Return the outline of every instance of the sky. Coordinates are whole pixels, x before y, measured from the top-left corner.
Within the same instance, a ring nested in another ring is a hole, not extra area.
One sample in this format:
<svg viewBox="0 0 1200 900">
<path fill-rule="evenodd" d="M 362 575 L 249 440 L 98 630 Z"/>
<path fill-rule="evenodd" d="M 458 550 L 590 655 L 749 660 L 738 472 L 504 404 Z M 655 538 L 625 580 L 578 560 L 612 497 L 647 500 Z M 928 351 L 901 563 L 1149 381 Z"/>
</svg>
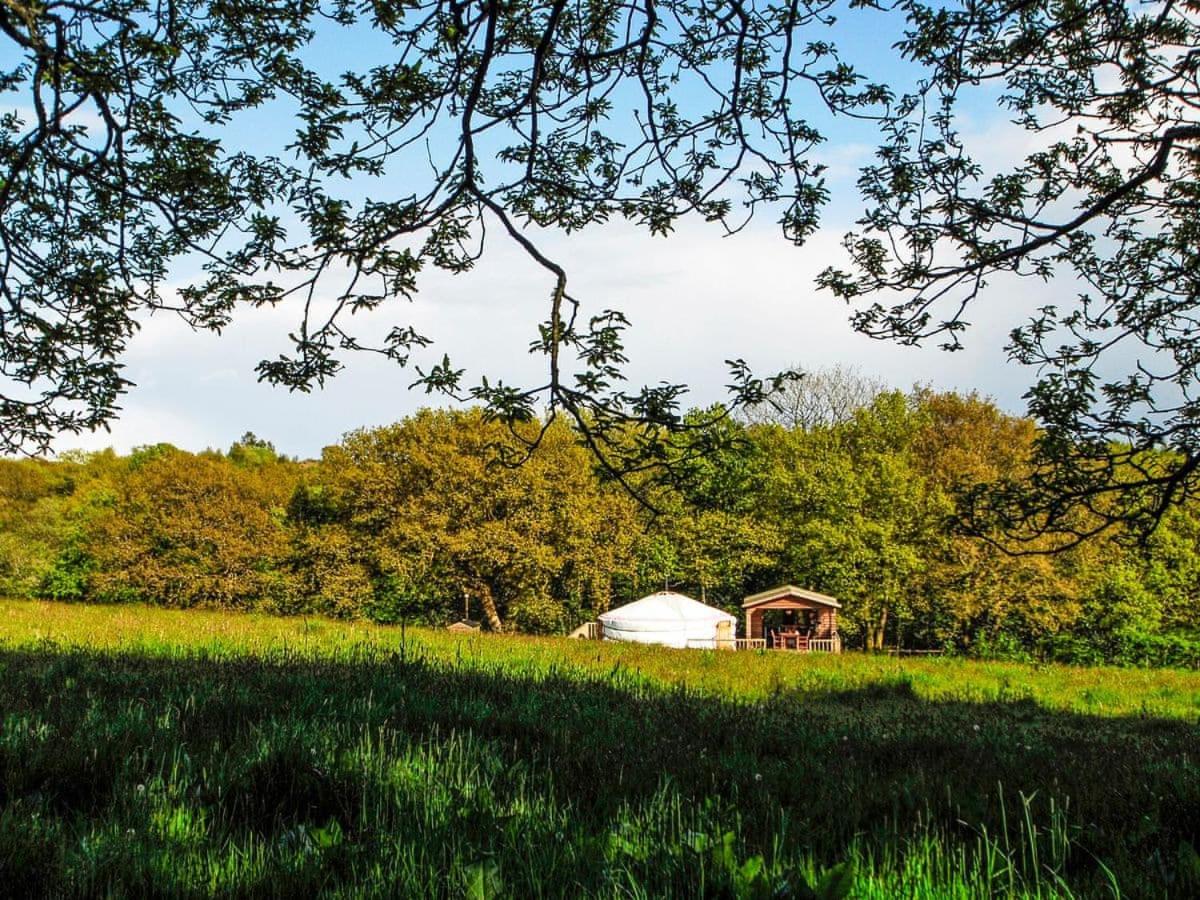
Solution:
<svg viewBox="0 0 1200 900">
<path fill-rule="evenodd" d="M 727 358 L 744 358 L 757 373 L 849 365 L 899 388 L 922 384 L 992 395 L 1006 408 L 1019 412 L 1025 383 L 1006 362 L 1002 344 L 1012 319 L 981 306 L 961 352 L 905 347 L 866 338 L 850 329 L 846 305 L 813 287 L 813 278 L 839 249 L 840 233 L 830 226 L 801 248 L 794 248 L 765 226 L 727 239 L 716 229 L 691 224 L 669 238 L 652 240 L 633 228 L 614 226 L 546 240 L 542 245 L 568 267 L 573 293 L 594 310 L 617 306 L 632 320 L 627 342 L 632 383 L 686 382 L 696 406 L 723 399 Z M 62 447 L 127 449 L 163 440 L 188 449 L 223 448 L 248 430 L 272 441 L 281 452 L 311 458 L 349 430 L 391 423 L 425 405 L 444 405 L 444 398 L 409 389 L 415 373 L 369 354 L 348 355 L 345 369 L 321 390 L 303 395 L 256 382 L 256 362 L 285 350 L 294 309 L 243 311 L 222 336 L 193 332 L 172 316 L 156 316 L 135 336 L 125 360 L 133 387 L 111 432 L 64 439 Z M 522 384 L 541 383 L 544 359 L 526 352 L 546 307 L 548 281 L 512 245 L 498 241 L 473 272 L 463 276 L 434 275 L 426 280 L 416 300 L 387 303 L 365 328 L 382 334 L 389 322 L 410 322 L 436 342 L 422 358 L 428 365 L 445 353 L 470 376 L 482 374 Z"/>
<path fill-rule="evenodd" d="M 724 398 L 728 358 L 744 358 L 759 375 L 789 368 L 855 367 L 900 389 L 918 384 L 986 394 L 1014 413 L 1024 410 L 1021 398 L 1032 373 L 1012 369 L 1002 349 L 1007 333 L 1052 292 L 1053 286 L 994 284 L 972 315 L 965 350 L 953 354 L 875 341 L 852 332 L 846 305 L 814 287 L 816 273 L 844 258 L 839 244 L 858 211 L 854 181 L 858 166 L 869 160 L 872 134 L 863 127 L 837 121 L 819 158 L 830 164 L 829 183 L 833 195 L 822 229 L 799 249 L 788 243 L 767 216 L 735 236 L 723 236 L 718 226 L 684 220 L 675 234 L 659 239 L 620 222 L 569 234 L 539 233 L 538 247 L 567 268 L 571 293 L 583 302 L 586 314 L 616 307 L 632 321 L 627 337 L 630 383 L 681 382 L 691 385 L 690 405 L 704 406 Z M 349 430 L 394 422 L 424 405 L 445 405 L 447 399 L 408 389 L 416 373 L 369 354 L 346 355 L 346 368 L 323 389 L 303 395 L 257 382 L 255 364 L 288 350 L 287 334 L 299 323 L 296 308 L 286 303 L 275 309 L 240 311 L 222 336 L 191 331 L 178 319 L 165 314 L 145 320 L 123 359 L 132 386 L 109 432 L 64 436 L 55 449 L 130 448 L 163 441 L 188 449 L 224 448 L 250 430 L 291 456 L 314 457 Z M 412 325 L 437 343 L 414 360 L 428 366 L 446 353 L 474 384 L 481 374 L 526 386 L 543 382 L 545 359 L 526 351 L 546 313 L 550 284 L 544 272 L 494 230 L 489 248 L 474 270 L 464 275 L 423 273 L 415 301 L 391 300 L 359 326 L 361 336 L 382 335 L 395 325 Z M 1023 150 L 1024 135 L 1006 123 L 993 103 L 966 110 L 964 125 L 998 164 Z M 877 57 L 888 41 L 877 30 L 851 23 L 841 43 L 853 55 Z M 332 72 L 353 57 L 345 42 L 330 41 L 325 62 Z M 240 127 L 247 142 L 275 131 L 263 119 Z"/>
</svg>

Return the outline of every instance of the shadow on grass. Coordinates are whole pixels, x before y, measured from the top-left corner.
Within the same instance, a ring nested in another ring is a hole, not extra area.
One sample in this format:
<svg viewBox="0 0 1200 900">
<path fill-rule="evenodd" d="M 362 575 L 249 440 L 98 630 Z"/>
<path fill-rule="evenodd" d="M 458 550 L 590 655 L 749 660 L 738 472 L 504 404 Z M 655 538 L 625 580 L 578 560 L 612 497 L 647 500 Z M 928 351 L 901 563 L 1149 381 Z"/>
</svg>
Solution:
<svg viewBox="0 0 1200 900">
<path fill-rule="evenodd" d="M 615 671 L 606 679 L 549 672 L 524 675 L 376 653 L 358 659 L 161 656 L 45 648 L 0 651 L 0 868 L 44 871 L 48 892 L 122 888 L 176 893 L 196 884 L 227 884 L 233 892 L 277 894 L 286 885 L 316 887 L 363 882 L 379 859 L 387 859 L 389 889 L 454 895 L 444 874 L 482 860 L 465 878 L 505 870 L 509 893 L 556 893 L 564 878 L 583 893 L 603 893 L 611 882 L 613 853 L 630 859 L 627 873 L 652 894 L 685 893 L 699 876 L 687 848 L 732 830 L 743 857 L 759 853 L 774 867 L 835 864 L 853 844 L 878 859 L 906 853 L 903 842 L 921 834 L 970 843 L 985 833 L 1008 845 L 1034 834 L 1030 867 L 1039 869 L 1039 841 L 1067 841 L 1054 877 L 1086 893 L 1114 875 L 1128 895 L 1188 894 L 1191 849 L 1200 844 L 1200 729 L 1193 723 L 1145 718 L 1103 718 L 1045 710 L 1032 702 L 981 703 L 922 700 L 904 684 L 841 692 L 778 693 L 767 701 L 739 704 L 685 691 L 647 688 Z M 284 855 L 254 868 L 253 856 Z"/>
</svg>

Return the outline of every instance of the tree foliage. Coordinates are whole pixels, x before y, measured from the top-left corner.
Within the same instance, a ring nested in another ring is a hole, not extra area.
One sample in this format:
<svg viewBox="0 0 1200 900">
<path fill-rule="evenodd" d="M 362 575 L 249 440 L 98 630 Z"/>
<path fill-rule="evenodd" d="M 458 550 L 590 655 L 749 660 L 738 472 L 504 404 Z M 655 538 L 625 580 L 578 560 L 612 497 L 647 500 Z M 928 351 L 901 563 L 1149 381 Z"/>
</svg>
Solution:
<svg viewBox="0 0 1200 900">
<path fill-rule="evenodd" d="M 284 564 L 287 557 L 288 535 L 284 525 L 284 507 L 293 488 L 294 474 L 284 467 L 271 467 L 248 471 L 217 457 L 169 451 L 143 464 L 132 466 L 115 480 L 112 500 L 88 525 L 85 546 L 96 568 L 89 585 L 99 599 L 136 600 L 185 607 L 197 605 L 288 610 L 291 591 Z"/>
<path fill-rule="evenodd" d="M 846 243 L 854 268 L 826 270 L 820 281 L 841 297 L 862 301 L 854 323 L 865 333 L 912 343 L 939 337 L 950 350 L 960 348 L 970 312 L 982 303 L 1020 295 L 1022 278 L 1061 284 L 1054 301 L 1025 310 L 1007 345 L 1010 358 L 1038 373 L 1026 399 L 1041 427 L 1036 465 L 1020 482 L 1006 481 L 981 495 L 974 511 L 981 530 L 1000 528 L 1012 538 L 1044 547 L 1047 534 L 1061 547 L 1123 523 L 1151 531 L 1173 503 L 1195 492 L 1198 451 L 1195 347 L 1200 179 L 1200 54 L 1200 24 L 1194 4 L 1167 2 L 972 2 L 952 5 L 899 2 L 909 27 L 897 50 L 927 73 L 919 91 L 898 99 L 892 112 L 881 120 L 885 141 L 859 181 L 869 208 Z M 1024 129 L 1025 155 L 990 169 L 981 162 L 991 148 L 964 134 L 961 112 L 983 92 L 998 94 L 1000 106 Z"/>
<path fill-rule="evenodd" d="M 618 215 L 661 235 L 690 212 L 736 227 L 737 206 L 782 205 L 785 232 L 796 241 L 811 233 L 824 193 L 817 169 L 802 156 L 820 137 L 786 98 L 793 78 L 824 88 L 841 105 L 856 102 L 854 82 L 839 78 L 831 47 L 793 42 L 794 31 L 825 16 L 825 3 L 762 10 L 588 2 L 522 3 L 314 3 L 216 4 L 201 0 L 163 5 L 137 0 L 99 0 L 93 3 L 6 4 L 0 11 L 0 32 L 16 53 L 0 84 L 29 105 L 0 122 L 0 236 L 3 240 L 5 330 L 0 336 L 4 373 L 29 389 L 3 403 L 5 449 L 47 446 L 55 432 L 96 427 L 112 417 L 125 386 L 118 359 L 143 312 L 172 308 L 194 326 L 220 330 L 239 304 L 303 303 L 292 354 L 260 363 L 262 379 L 308 391 L 338 371 L 342 351 L 368 348 L 402 364 L 429 339 L 398 323 L 380 345 L 366 347 L 347 320 L 394 298 L 412 296 L 423 267 L 466 271 L 479 255 L 489 223 L 518 243 L 550 277 L 548 312 L 533 346 L 547 357 L 547 383 L 526 389 L 484 379 L 468 390 L 449 360 L 418 372 L 426 389 L 470 396 L 509 422 L 530 421 L 539 401 L 568 414 L 606 465 L 618 473 L 641 467 L 647 440 L 628 440 L 630 424 L 680 429 L 682 385 L 623 388 L 623 314 L 605 310 L 582 316 L 562 268 L 536 248 L 525 225 L 577 229 Z M 274 102 L 296 118 L 294 141 L 263 154 L 234 146 L 233 125 Z M 335 77 L 321 73 L 318 43 L 380 37 L 393 49 Z M 736 361 L 732 366 L 734 404 L 761 399 L 765 386 Z M 174 296 L 163 287 L 170 265 L 184 258 L 199 263 L 204 272 Z M 691 84 L 697 108 L 680 107 L 679 82 Z"/>
<path fill-rule="evenodd" d="M 971 486 L 1005 471 L 1019 478 L 1038 433 L 1031 422 L 1006 415 L 980 397 L 920 391 L 882 393 L 845 421 L 803 429 L 721 420 L 723 450 L 680 462 L 678 487 L 652 486 L 657 514 L 631 500 L 561 420 L 545 428 L 538 449 L 520 466 L 503 463 L 504 451 L 525 453 L 522 437 L 481 410 L 423 412 L 390 426 L 352 432 L 313 462 L 266 454 L 267 441 L 242 439 L 225 452 L 189 453 L 162 443 L 129 454 L 76 454 L 60 460 L 0 460 L 0 593 L 67 600 L 138 601 L 176 606 L 206 606 L 444 624 L 467 615 L 496 630 L 564 634 L 610 607 L 668 586 L 737 612 L 745 595 L 791 582 L 837 596 L 841 632 L 851 646 L 943 648 L 981 654 L 1016 653 L 1074 660 L 1192 664 L 1200 628 L 1200 514 L 1190 502 L 1173 508 L 1147 544 L 1107 536 L 1058 554 L 1013 555 L 961 528 L 959 505 L 972 502 Z M 544 430 L 536 421 L 523 426 L 526 439 Z M 722 415 L 710 409 L 694 411 L 695 421 Z"/>
<path fill-rule="evenodd" d="M 425 389 L 470 398 L 507 422 L 531 421 L 540 403 L 567 416 L 610 472 L 631 480 L 649 464 L 664 465 L 663 428 L 685 444 L 710 423 L 684 425 L 680 384 L 631 388 L 624 383 L 623 313 L 586 306 L 569 291 L 567 270 L 538 245 L 539 228 L 576 230 L 619 217 L 658 235 L 690 215 L 735 233 L 758 211 L 776 218 L 786 242 L 801 243 L 816 230 L 827 195 L 821 147 L 830 113 L 877 127 L 879 149 L 858 180 L 867 209 L 847 245 L 849 264 L 828 268 L 820 283 L 855 304 L 858 330 L 911 344 L 935 337 L 959 348 L 971 307 L 1009 291 L 1017 278 L 1058 279 L 1063 290 L 1011 334 L 1010 356 L 1039 373 L 1027 397 L 1043 429 L 1027 485 L 1002 484 L 975 505 L 980 529 L 1074 540 L 1126 522 L 1147 531 L 1196 487 L 1195 315 L 1199 30 L 1193 5 L 1167 1 L 860 3 L 559 0 L 549 3 L 435 0 L 398 4 L 346 0 L 257 3 L 13 0 L 0 7 L 1 87 L 11 104 L 0 118 L 0 374 L 0 446 L 7 450 L 47 447 L 57 433 L 103 426 L 128 386 L 120 356 L 145 314 L 169 309 L 197 328 L 223 329 L 239 305 L 296 304 L 292 352 L 260 363 L 261 378 L 306 391 L 336 373 L 347 351 L 373 350 L 403 365 L 430 341 L 399 316 L 382 342 L 370 345 L 352 317 L 414 295 L 423 270 L 467 271 L 485 249 L 488 228 L 515 242 L 546 275 L 547 308 L 532 345 L 547 361 L 541 385 L 471 380 L 447 358 L 416 370 Z M 992 146 L 965 133 L 962 114 L 997 99 L 1025 131 L 1028 152 L 993 172 L 978 161 Z M 900 34 L 893 59 L 855 66 L 838 50 L 866 31 Z M 729 409 L 758 404 L 784 380 L 761 381 L 735 360 Z M 353 44 L 363 49 L 341 72 L 329 71 L 328 47 Z M 289 125 L 244 136 L 252 116 L 277 116 Z"/>
<path fill-rule="evenodd" d="M 351 433 L 341 445 L 326 450 L 319 474 L 339 509 L 331 524 L 334 535 L 343 530 L 390 602 L 409 602 L 412 611 L 448 614 L 466 606 L 498 632 L 509 622 L 528 631 L 554 631 L 572 627 L 607 609 L 614 596 L 613 580 L 627 572 L 637 525 L 632 501 L 623 493 L 598 482 L 590 459 L 567 428 L 557 424 L 546 431 L 537 452 L 520 466 L 506 465 L 496 459 L 496 445 L 515 442 L 501 423 L 487 421 L 480 411 L 461 413 L 425 411 L 393 427 Z M 391 614 L 403 616 L 402 606 Z"/>
</svg>

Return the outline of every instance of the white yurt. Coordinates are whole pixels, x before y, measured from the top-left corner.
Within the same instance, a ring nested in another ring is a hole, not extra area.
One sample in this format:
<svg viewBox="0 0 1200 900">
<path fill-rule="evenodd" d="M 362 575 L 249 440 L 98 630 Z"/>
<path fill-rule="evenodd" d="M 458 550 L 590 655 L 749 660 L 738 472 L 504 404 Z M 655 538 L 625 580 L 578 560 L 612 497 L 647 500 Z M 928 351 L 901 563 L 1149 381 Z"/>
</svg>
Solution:
<svg viewBox="0 0 1200 900">
<path fill-rule="evenodd" d="M 645 597 L 600 615 L 603 638 L 607 640 L 660 644 L 680 648 L 702 648 L 733 647 L 737 620 L 734 616 L 679 593 L 663 591 Z"/>
</svg>

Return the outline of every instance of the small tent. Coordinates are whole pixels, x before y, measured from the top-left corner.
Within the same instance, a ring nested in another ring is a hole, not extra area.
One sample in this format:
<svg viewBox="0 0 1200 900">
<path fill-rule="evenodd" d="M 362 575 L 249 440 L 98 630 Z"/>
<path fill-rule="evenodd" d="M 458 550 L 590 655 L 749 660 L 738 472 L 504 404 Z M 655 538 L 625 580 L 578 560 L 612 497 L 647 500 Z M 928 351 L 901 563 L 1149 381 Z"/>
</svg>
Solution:
<svg viewBox="0 0 1200 900">
<path fill-rule="evenodd" d="M 659 644 L 682 648 L 733 648 L 737 619 L 732 615 L 676 592 L 662 591 L 599 615 L 604 639 L 609 640 Z"/>
</svg>

